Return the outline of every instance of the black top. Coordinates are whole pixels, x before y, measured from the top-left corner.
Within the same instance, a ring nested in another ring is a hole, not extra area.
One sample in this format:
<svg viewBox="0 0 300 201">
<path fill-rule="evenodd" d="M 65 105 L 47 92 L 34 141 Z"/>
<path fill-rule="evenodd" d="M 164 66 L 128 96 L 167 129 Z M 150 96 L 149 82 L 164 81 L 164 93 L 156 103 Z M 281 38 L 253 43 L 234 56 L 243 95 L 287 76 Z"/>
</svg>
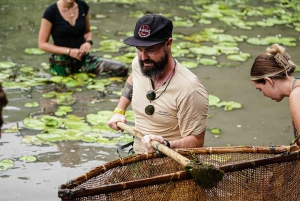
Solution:
<svg viewBox="0 0 300 201">
<path fill-rule="evenodd" d="M 74 26 L 70 25 L 70 23 L 63 18 L 60 13 L 57 6 L 57 2 L 49 6 L 45 11 L 43 15 L 43 17 L 52 23 L 52 26 L 51 35 L 53 39 L 55 45 L 60 46 L 74 48 L 79 48 L 85 41 L 84 36 L 86 28 L 86 23 L 85 18 L 88 13 L 89 9 L 89 7 L 85 2 L 80 0 L 76 0 L 79 10 L 78 18 L 77 18 Z"/>
</svg>

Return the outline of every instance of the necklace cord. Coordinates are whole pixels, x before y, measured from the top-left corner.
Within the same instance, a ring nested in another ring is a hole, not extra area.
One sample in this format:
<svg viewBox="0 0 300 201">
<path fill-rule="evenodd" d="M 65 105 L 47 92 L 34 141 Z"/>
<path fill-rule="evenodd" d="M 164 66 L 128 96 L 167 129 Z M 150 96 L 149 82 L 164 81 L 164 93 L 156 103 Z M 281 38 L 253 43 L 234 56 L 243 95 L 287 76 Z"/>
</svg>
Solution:
<svg viewBox="0 0 300 201">
<path fill-rule="evenodd" d="M 166 90 L 174 75 L 176 66 L 177 64 L 174 58 L 173 59 L 175 63 L 174 67 L 172 71 L 172 74 L 170 75 L 172 75 L 167 84 L 163 91 L 158 95 L 160 96 L 157 96 L 154 100 L 158 99 Z"/>
</svg>

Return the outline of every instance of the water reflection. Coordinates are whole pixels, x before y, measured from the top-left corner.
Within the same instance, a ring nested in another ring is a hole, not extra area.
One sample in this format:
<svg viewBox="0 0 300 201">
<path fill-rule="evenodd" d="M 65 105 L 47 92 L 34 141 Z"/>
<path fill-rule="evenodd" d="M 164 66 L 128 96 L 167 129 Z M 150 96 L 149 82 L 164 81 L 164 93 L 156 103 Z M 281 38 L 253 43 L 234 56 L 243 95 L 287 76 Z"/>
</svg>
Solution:
<svg viewBox="0 0 300 201">
<path fill-rule="evenodd" d="M 60 162 L 61 166 L 74 168 L 89 161 L 98 161 L 100 164 L 106 161 L 114 160 L 116 156 L 109 154 L 115 151 L 116 146 L 109 148 L 103 147 L 96 143 L 91 145 L 92 144 L 75 142 L 64 141 L 64 142 L 57 142 L 58 152 L 52 152 L 42 153 L 37 155 L 38 161 L 45 162 L 49 164 L 54 163 L 58 161 Z"/>
</svg>

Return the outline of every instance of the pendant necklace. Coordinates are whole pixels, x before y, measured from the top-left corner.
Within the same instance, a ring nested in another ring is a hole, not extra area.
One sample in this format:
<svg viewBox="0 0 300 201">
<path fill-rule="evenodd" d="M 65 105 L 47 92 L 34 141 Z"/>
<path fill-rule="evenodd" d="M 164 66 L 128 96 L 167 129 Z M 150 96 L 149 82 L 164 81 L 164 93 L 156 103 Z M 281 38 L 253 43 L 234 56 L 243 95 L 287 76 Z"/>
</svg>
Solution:
<svg viewBox="0 0 300 201">
<path fill-rule="evenodd" d="M 75 16 L 74 15 L 74 11 L 70 13 L 70 9 L 73 9 L 73 7 L 67 10 L 69 11 L 71 17 Z"/>
</svg>

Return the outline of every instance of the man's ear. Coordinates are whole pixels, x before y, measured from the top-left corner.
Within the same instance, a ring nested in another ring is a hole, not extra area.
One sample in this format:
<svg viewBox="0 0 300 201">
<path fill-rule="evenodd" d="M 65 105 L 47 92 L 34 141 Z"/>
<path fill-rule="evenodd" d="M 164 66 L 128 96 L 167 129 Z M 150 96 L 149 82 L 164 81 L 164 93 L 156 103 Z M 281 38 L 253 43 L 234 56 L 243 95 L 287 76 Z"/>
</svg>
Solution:
<svg viewBox="0 0 300 201">
<path fill-rule="evenodd" d="M 171 47 L 173 39 L 171 38 L 169 38 L 166 43 L 168 49 L 171 49 Z"/>
</svg>

